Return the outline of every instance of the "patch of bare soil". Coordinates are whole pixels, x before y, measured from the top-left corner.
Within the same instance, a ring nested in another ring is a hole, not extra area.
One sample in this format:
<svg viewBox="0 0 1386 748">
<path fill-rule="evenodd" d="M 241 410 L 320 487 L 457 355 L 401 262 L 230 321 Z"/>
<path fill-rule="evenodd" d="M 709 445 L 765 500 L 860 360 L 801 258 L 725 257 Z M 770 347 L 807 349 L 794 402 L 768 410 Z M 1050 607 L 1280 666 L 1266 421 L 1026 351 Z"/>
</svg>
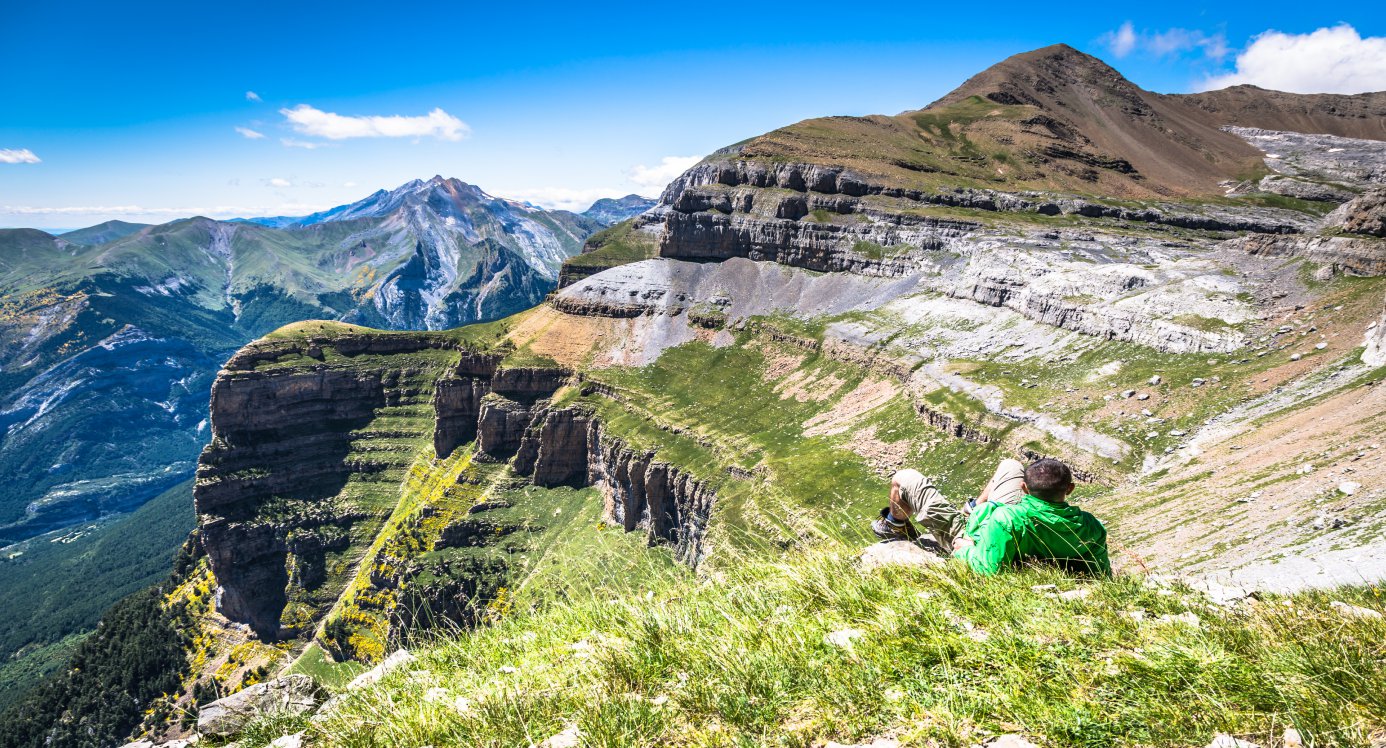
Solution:
<svg viewBox="0 0 1386 748">
<path fill-rule="evenodd" d="M 845 384 L 845 380 L 833 374 L 815 376 L 813 372 L 799 370 L 793 372 L 777 384 L 774 389 L 782 399 L 794 399 L 799 402 L 820 402 L 831 398 Z"/>
<path fill-rule="evenodd" d="M 835 435 L 847 431 L 855 420 L 886 403 L 900 393 L 900 384 L 891 381 L 867 378 L 842 398 L 828 410 L 804 422 L 805 436 Z"/>
<path fill-rule="evenodd" d="M 892 474 L 903 466 L 913 447 L 912 443 L 907 440 L 887 442 L 878 438 L 875 426 L 870 426 L 853 434 L 844 446 L 864 458 L 874 472 L 884 477 Z"/>
</svg>

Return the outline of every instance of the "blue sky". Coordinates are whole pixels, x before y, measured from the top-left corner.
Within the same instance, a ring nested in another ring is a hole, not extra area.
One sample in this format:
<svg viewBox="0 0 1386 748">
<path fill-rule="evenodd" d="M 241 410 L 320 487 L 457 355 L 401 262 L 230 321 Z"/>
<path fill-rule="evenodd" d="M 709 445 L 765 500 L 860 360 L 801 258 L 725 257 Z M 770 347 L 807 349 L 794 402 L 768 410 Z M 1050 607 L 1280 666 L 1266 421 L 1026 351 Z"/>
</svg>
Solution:
<svg viewBox="0 0 1386 748">
<path fill-rule="evenodd" d="M 300 214 L 358 199 L 376 189 L 439 173 L 477 184 L 494 194 L 579 210 L 600 195 L 653 194 L 692 157 L 800 119 L 830 114 L 892 113 L 922 107 L 1004 56 L 1061 41 L 1102 57 L 1142 87 L 1182 93 L 1219 82 L 1254 82 L 1280 88 L 1382 90 L 1386 83 L 1386 16 L 1377 3 L 1179 3 L 1065 5 L 919 2 L 828 3 L 806 0 L 757 4 L 615 3 L 236 3 L 217 8 L 180 3 L 18 3 L 7 6 L 0 59 L 0 226 L 79 227 L 111 218 L 158 223 L 185 215 Z"/>
</svg>

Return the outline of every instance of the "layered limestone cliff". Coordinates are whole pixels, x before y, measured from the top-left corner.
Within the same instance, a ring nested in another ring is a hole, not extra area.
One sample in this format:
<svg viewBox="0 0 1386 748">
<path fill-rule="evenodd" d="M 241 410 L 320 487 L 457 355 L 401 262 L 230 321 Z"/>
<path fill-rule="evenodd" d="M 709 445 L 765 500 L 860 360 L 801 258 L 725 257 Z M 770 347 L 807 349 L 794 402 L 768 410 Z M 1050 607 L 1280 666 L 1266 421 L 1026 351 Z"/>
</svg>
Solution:
<svg viewBox="0 0 1386 748">
<path fill-rule="evenodd" d="M 333 593 L 327 568 L 352 551 L 383 519 L 380 496 L 398 485 L 400 475 L 415 457 L 414 443 L 431 437 L 434 419 L 419 417 L 430 413 L 440 361 L 457 355 L 455 344 L 440 336 L 421 334 L 346 334 L 328 341 L 269 341 L 249 346 L 228 361 L 212 387 L 212 440 L 201 456 L 194 493 L 202 543 L 219 586 L 219 610 L 230 619 L 250 624 L 263 640 L 295 635 Z"/>
<path fill-rule="evenodd" d="M 514 462 L 515 470 L 541 486 L 584 485 L 599 488 L 604 498 L 604 518 L 630 532 L 645 532 L 651 544 L 666 542 L 672 545 L 675 556 L 684 563 L 695 567 L 705 555 L 704 541 L 716 493 L 684 470 L 657 458 L 656 452 L 631 449 L 621 438 L 608 434 L 598 418 L 579 408 L 561 408 L 540 412 L 522 440 Z"/>
<path fill-rule="evenodd" d="M 597 486 L 607 498 L 603 518 L 628 530 L 646 532 L 651 543 L 670 543 L 680 561 L 698 563 L 714 494 L 673 466 L 627 449 L 582 408 L 551 408 L 549 399 L 573 377 L 569 371 L 549 366 L 507 366 L 501 352 L 481 351 L 446 333 L 374 334 L 333 329 L 326 334 L 265 340 L 247 347 L 229 361 L 214 383 L 212 399 L 213 440 L 202 455 L 195 492 L 201 539 L 218 586 L 218 610 L 229 619 L 249 624 L 263 641 L 306 635 L 352 586 L 350 568 L 360 562 L 370 569 L 356 584 L 352 606 L 381 607 L 360 588 L 379 590 L 391 602 L 378 611 L 389 618 L 392 640 L 422 613 L 464 624 L 501 584 L 509 566 L 469 557 L 438 557 L 421 566 L 410 560 L 408 548 L 420 541 L 437 550 L 491 544 L 522 526 L 488 519 L 483 495 L 472 461 L 513 462 L 513 471 L 540 486 Z M 330 621 L 324 639 L 339 656 L 373 657 L 340 616 Z M 378 551 L 367 550 L 407 502 L 411 507 Z M 437 604 L 424 605 L 421 589 L 437 593 Z"/>
</svg>

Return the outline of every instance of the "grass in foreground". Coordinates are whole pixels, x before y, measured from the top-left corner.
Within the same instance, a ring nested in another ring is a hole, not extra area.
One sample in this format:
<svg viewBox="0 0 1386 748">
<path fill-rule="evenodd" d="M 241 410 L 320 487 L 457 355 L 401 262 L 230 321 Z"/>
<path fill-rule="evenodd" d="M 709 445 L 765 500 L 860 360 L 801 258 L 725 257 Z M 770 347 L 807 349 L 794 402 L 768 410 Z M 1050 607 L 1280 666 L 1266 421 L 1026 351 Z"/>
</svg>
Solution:
<svg viewBox="0 0 1386 748">
<path fill-rule="evenodd" d="M 576 725 L 586 745 L 809 745 L 892 733 L 906 745 L 970 746 L 998 733 L 1019 732 L 1046 746 L 1206 745 L 1217 731 L 1276 746 L 1285 727 L 1295 726 L 1312 746 L 1365 745 L 1386 729 L 1386 620 L 1342 616 L 1321 592 L 1251 602 L 1234 609 L 1215 608 L 1188 590 L 1161 588 L 1134 577 L 1092 584 L 1085 598 L 1066 600 L 1034 585 L 1076 586 L 1054 572 L 1034 569 L 984 580 L 955 565 L 861 573 L 846 547 L 828 546 L 773 562 L 750 563 L 699 579 L 673 572 L 643 590 L 616 597 L 600 591 L 522 600 L 500 621 L 423 651 L 411 672 L 395 672 L 371 689 L 352 692 L 342 709 L 316 723 L 299 722 L 310 744 L 322 746 L 521 745 L 535 743 Z M 1339 591 L 1340 600 L 1381 610 L 1380 588 Z M 830 633 L 856 630 L 849 647 L 829 643 Z"/>
</svg>

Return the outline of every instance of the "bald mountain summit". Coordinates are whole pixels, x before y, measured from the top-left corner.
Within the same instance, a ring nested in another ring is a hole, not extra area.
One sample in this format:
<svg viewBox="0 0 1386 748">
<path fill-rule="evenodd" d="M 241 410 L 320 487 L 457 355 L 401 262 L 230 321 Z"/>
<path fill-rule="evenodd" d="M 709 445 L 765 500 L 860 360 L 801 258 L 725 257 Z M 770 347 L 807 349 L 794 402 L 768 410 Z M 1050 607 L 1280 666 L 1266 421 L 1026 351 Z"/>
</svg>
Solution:
<svg viewBox="0 0 1386 748">
<path fill-rule="evenodd" d="M 566 256 L 532 273 L 559 286 L 521 311 L 491 305 L 447 240 L 470 229 L 469 251 L 504 253 L 478 209 L 453 210 L 466 188 L 419 183 L 323 214 L 245 230 L 333 235 L 329 266 L 379 268 L 361 288 L 334 297 L 332 319 L 289 323 L 238 349 L 216 374 L 193 490 L 197 524 L 171 577 L 138 608 L 179 636 L 185 652 L 158 665 L 159 684 L 99 712 L 107 744 L 130 738 L 324 746 L 463 745 L 992 745 L 1368 745 L 1386 735 L 1380 581 L 1386 578 L 1386 387 L 1386 94 L 1298 95 L 1241 87 L 1190 96 L 1147 93 L 1102 62 L 1061 44 L 1006 59 L 926 108 L 891 116 L 813 118 L 719 149 L 673 181 L 648 211 L 638 204 Z M 1000 459 L 1066 461 L 1079 484 L 1073 500 L 1105 522 L 1117 579 L 1075 579 L 1051 569 L 1018 569 L 987 581 L 901 542 L 860 554 L 896 470 L 915 467 L 956 504 L 975 496 Z M 93 668 L 60 674 L 6 714 L 4 746 L 78 745 L 76 695 L 101 687 Z M 114 636 L 77 651 L 89 664 L 121 660 Z M 386 223 L 412 238 L 393 250 L 370 232 Z M 544 226 L 585 219 L 516 213 Z M 427 330 L 370 330 L 385 318 Z M 426 214 L 439 239 L 410 222 Z"/>
</svg>

